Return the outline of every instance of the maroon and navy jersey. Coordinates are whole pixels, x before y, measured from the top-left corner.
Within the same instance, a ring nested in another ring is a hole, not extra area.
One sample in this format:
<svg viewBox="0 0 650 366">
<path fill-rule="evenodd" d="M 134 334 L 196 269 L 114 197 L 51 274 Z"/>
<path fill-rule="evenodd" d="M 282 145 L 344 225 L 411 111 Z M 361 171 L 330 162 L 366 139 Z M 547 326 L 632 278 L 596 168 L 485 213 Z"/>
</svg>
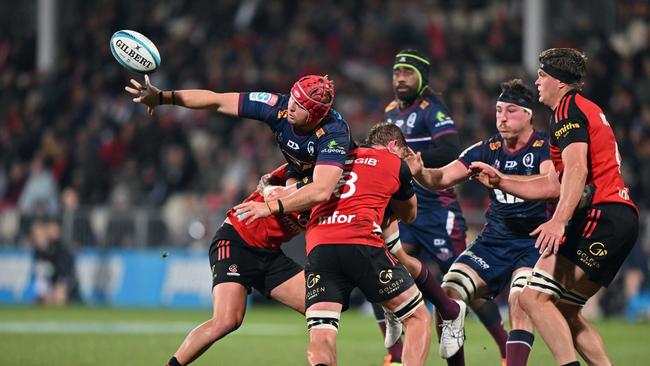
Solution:
<svg viewBox="0 0 650 366">
<path fill-rule="evenodd" d="M 588 173 L 586 184 L 593 184 L 595 188 L 592 204 L 611 202 L 623 203 L 636 207 L 629 197 L 629 190 L 623 180 L 621 173 L 621 159 L 614 134 L 611 126 L 600 107 L 583 96 L 578 91 L 574 90 L 567 93 L 561 100 L 553 112 L 550 123 L 551 140 L 550 149 L 551 158 L 560 177 L 561 182 L 564 170 L 561 153 L 570 144 L 576 142 L 583 142 L 588 143 Z"/>
<path fill-rule="evenodd" d="M 258 219 L 249 224 L 239 220 L 235 213 L 235 209 L 230 209 L 226 214 L 229 219 L 231 224 L 244 241 L 251 246 L 259 248 L 279 250 L 281 245 L 289 241 L 303 230 L 306 224 L 301 218 L 299 214 L 294 212 L 281 215 L 274 215 L 264 218 Z M 273 178 L 283 181 L 286 181 L 286 169 L 287 165 L 285 164 L 272 173 Z M 259 192 L 255 191 L 247 198 L 242 202 L 264 202 L 264 198 Z"/>
<path fill-rule="evenodd" d="M 417 152 L 425 151 L 436 146 L 436 140 L 441 136 L 458 133 L 454 120 L 445 105 L 434 95 L 428 95 L 417 98 L 409 108 L 400 109 L 397 101 L 391 102 L 385 109 L 384 119 L 400 128 L 405 137 L 407 143 L 410 148 Z M 415 182 L 415 191 L 418 198 L 418 218 L 412 225 L 426 227 L 438 237 L 445 237 L 449 234 L 444 223 L 449 222 L 450 211 L 464 232 L 465 222 L 454 189 L 450 188 L 438 191 L 431 191 Z"/>
<path fill-rule="evenodd" d="M 328 201 L 313 207 L 306 231 L 307 255 L 315 247 L 322 244 L 355 244 L 382 247 L 383 243 L 381 225 L 385 208 L 391 198 L 402 200 L 408 200 L 414 195 L 412 177 L 407 165 L 395 155 L 384 149 L 379 150 L 370 148 L 357 148 L 351 152 L 346 163 L 342 176 L 337 188 Z"/>
<path fill-rule="evenodd" d="M 485 215 L 486 222 L 480 236 L 495 242 L 518 239 L 531 239 L 529 233 L 548 219 L 548 203 L 540 201 L 527 201 L 498 189 L 489 189 L 490 202 Z M 539 175 L 541 163 L 550 159 L 548 137 L 544 134 L 534 131 L 531 135 L 527 144 L 517 150 L 509 150 L 499 133 L 487 140 L 479 142 L 469 147 L 457 159 L 467 167 L 473 162 L 479 161 L 492 166 L 504 174 L 513 175 Z"/>
<path fill-rule="evenodd" d="M 262 92 L 253 92 L 251 93 L 240 93 L 238 112 L 239 117 L 259 120 L 265 122 L 272 130 L 275 135 L 278 144 L 286 160 L 297 172 L 301 172 L 303 177 L 311 174 L 313 167 L 318 164 L 334 165 L 343 168 L 348 152 L 356 146 L 351 136 L 349 126 L 340 114 L 332 108 L 315 130 L 307 134 L 303 134 L 295 130 L 287 120 L 287 110 L 290 97 L 288 94 L 277 94 Z"/>
</svg>

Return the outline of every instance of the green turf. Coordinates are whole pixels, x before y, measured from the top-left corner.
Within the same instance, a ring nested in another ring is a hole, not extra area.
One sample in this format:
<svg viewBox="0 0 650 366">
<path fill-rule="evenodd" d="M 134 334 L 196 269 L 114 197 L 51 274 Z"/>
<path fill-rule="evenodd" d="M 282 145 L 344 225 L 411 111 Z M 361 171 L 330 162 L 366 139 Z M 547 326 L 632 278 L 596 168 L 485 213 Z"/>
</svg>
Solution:
<svg viewBox="0 0 650 366">
<path fill-rule="evenodd" d="M 147 310 L 120 310 L 101 308 L 0 308 L 0 365 L 104 365 L 108 366 L 145 365 L 163 365 L 184 338 L 184 332 L 210 315 L 208 311 Z M 212 346 L 194 365 L 226 365 L 230 366 L 251 365 L 306 365 L 305 350 L 307 339 L 304 317 L 279 307 L 256 306 L 249 311 L 241 329 Z M 350 311 L 343 314 L 338 341 L 339 365 L 380 365 L 384 352 L 378 330 L 371 317 L 355 311 Z M 618 319 L 595 324 L 603 335 L 610 354 L 617 365 L 644 364 L 650 360 L 650 347 L 645 347 L 646 337 L 650 336 L 650 324 L 627 324 Z M 148 333 L 99 333 L 95 330 L 84 333 L 38 333 L 6 330 L 9 325 L 20 328 L 24 322 L 32 326 L 39 324 L 56 325 L 66 324 L 125 325 L 135 329 L 144 325 L 153 325 L 166 331 L 160 332 L 153 330 Z M 499 365 L 496 347 L 486 331 L 474 319 L 467 319 L 466 361 L 468 365 Z M 553 365 L 552 358 L 538 335 L 529 365 Z M 434 348 L 426 365 L 441 365 Z"/>
</svg>

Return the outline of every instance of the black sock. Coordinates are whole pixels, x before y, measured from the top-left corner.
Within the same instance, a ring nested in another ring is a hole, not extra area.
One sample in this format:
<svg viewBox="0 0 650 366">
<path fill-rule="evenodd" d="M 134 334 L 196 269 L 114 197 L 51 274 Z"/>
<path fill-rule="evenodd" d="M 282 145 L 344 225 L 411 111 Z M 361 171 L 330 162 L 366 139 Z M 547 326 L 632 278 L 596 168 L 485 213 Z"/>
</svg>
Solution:
<svg viewBox="0 0 650 366">
<path fill-rule="evenodd" d="M 563 365 L 561 366 L 580 366 L 580 363 L 577 361 L 573 361 L 575 362 L 571 362 Z"/>
<path fill-rule="evenodd" d="M 166 366 L 183 366 L 176 358 L 174 355 L 168 362 Z"/>
</svg>

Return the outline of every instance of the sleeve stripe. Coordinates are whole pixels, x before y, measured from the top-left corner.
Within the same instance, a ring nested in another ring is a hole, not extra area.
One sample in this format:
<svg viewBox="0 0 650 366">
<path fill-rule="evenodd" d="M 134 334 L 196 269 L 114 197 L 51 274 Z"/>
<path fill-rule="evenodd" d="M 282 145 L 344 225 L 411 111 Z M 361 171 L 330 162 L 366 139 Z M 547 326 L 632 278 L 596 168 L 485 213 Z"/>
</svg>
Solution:
<svg viewBox="0 0 650 366">
<path fill-rule="evenodd" d="M 455 129 L 452 129 L 448 130 L 442 131 L 436 134 L 432 135 L 432 138 L 435 139 L 448 134 L 456 134 L 459 132 Z"/>
</svg>

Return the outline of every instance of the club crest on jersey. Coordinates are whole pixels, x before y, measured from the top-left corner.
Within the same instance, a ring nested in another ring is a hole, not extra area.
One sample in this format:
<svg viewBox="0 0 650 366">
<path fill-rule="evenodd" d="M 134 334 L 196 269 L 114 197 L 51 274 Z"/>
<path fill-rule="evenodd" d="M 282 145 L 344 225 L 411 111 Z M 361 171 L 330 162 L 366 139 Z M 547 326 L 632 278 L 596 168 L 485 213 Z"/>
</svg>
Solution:
<svg viewBox="0 0 650 366">
<path fill-rule="evenodd" d="M 409 128 L 413 128 L 415 124 L 417 118 L 417 114 L 414 112 L 413 112 L 408 116 L 407 121 L 407 125 Z"/>
<path fill-rule="evenodd" d="M 534 141 L 532 145 L 532 147 L 540 147 L 544 145 L 544 140 L 540 139 L 535 141 Z"/>
<path fill-rule="evenodd" d="M 233 264 L 228 267 L 228 272 L 225 274 L 228 276 L 240 276 L 240 274 L 238 272 L 238 268 L 236 264 Z"/>
<path fill-rule="evenodd" d="M 494 150 L 492 151 L 499 149 L 501 146 L 501 142 L 499 141 L 495 141 L 497 142 L 490 143 L 489 146 L 490 150 Z"/>
<path fill-rule="evenodd" d="M 533 168 L 534 164 L 534 158 L 533 153 L 528 153 L 523 157 L 522 162 L 522 163 L 525 167 L 529 168 Z"/>
<path fill-rule="evenodd" d="M 314 154 L 314 142 L 310 140 L 307 146 L 307 151 L 309 155 L 313 156 Z"/>
</svg>

